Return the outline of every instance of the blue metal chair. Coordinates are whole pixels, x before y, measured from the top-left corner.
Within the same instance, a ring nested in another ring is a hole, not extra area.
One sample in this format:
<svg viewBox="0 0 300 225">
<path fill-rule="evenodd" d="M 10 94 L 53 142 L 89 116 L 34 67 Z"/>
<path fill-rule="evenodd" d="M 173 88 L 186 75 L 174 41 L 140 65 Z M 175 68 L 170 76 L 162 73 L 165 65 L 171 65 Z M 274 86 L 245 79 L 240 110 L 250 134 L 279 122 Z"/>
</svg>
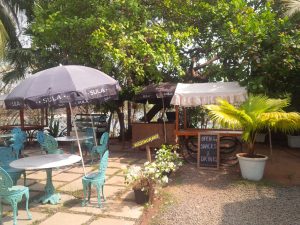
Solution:
<svg viewBox="0 0 300 225">
<path fill-rule="evenodd" d="M 91 155 L 92 151 L 92 150 L 95 144 L 94 139 L 94 133 L 93 128 L 86 128 L 86 136 L 91 138 L 88 139 L 83 141 L 83 145 L 85 146 L 86 150 L 86 155 L 88 151 Z"/>
<path fill-rule="evenodd" d="M 26 174 L 25 170 L 17 169 L 10 167 L 9 164 L 13 161 L 17 159 L 16 154 L 14 154 L 13 149 L 14 148 L 7 146 L 9 147 L 0 147 L 0 165 L 10 176 L 13 181 L 14 186 L 15 185 L 17 184 L 17 180 L 20 178 L 21 174 L 23 174 L 24 182 L 24 186 L 26 186 Z"/>
<path fill-rule="evenodd" d="M 42 152 L 46 151 L 45 144 L 44 145 L 45 139 L 45 135 L 44 131 L 41 131 L 41 130 L 37 132 L 36 137 L 37 141 L 40 145 L 41 149 Z"/>
<path fill-rule="evenodd" d="M 58 144 L 54 137 L 53 137 L 49 135 L 45 135 L 44 138 L 44 146 L 48 154 L 63 154 L 64 152 L 63 150 L 58 148 Z"/>
<path fill-rule="evenodd" d="M 24 186 L 13 186 L 13 182 L 11 178 L 7 172 L 2 168 L 0 166 L 0 224 L 2 224 L 2 214 L 3 210 L 2 205 L 2 200 L 7 203 L 10 203 L 13 210 L 13 225 L 17 225 L 18 205 L 18 204 L 22 199 L 23 195 L 25 195 L 26 199 L 26 210 L 28 218 L 29 219 L 31 220 L 32 218 L 31 214 L 28 209 L 29 197 L 29 188 Z"/>
<path fill-rule="evenodd" d="M 94 156 L 99 154 L 100 156 L 100 160 L 102 156 L 105 151 L 108 150 L 109 133 L 108 132 L 104 132 L 101 137 L 99 143 L 99 145 L 97 146 L 93 146 L 91 154 L 92 159 L 91 163 L 92 162 L 93 164 Z"/>
<path fill-rule="evenodd" d="M 88 201 L 90 201 L 91 189 L 91 185 L 96 186 L 98 203 L 98 207 L 101 207 L 101 198 L 100 189 L 101 191 L 104 202 L 105 200 L 104 189 L 105 179 L 105 175 L 108 164 L 108 162 L 109 152 L 107 142 L 108 144 L 108 134 L 106 131 L 102 136 L 100 142 L 100 143 L 104 143 L 102 145 L 97 147 L 95 149 L 100 156 L 101 157 L 98 172 L 93 173 L 87 175 L 82 178 L 84 197 L 82 204 L 83 207 L 87 204 L 86 198 L 88 193 Z"/>
<path fill-rule="evenodd" d="M 19 128 L 17 127 L 18 128 L 13 128 L 11 132 L 12 132 L 13 136 L 13 138 L 11 138 L 12 143 L 11 146 L 13 149 L 16 155 L 17 160 L 21 152 L 24 148 L 24 144 L 26 141 L 27 137 L 26 133 Z"/>
</svg>

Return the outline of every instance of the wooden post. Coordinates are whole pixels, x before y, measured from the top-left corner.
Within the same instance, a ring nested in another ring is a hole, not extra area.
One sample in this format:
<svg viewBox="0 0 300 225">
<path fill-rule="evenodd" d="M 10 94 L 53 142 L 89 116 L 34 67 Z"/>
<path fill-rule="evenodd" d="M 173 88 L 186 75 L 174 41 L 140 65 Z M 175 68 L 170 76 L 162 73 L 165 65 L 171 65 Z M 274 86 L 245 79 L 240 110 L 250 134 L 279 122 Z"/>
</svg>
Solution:
<svg viewBox="0 0 300 225">
<path fill-rule="evenodd" d="M 24 109 L 20 109 L 20 122 L 21 128 L 23 131 L 24 127 Z"/>
<path fill-rule="evenodd" d="M 45 123 L 44 122 L 45 117 L 44 116 L 44 108 L 41 108 L 41 124 L 43 127 Z"/>
<path fill-rule="evenodd" d="M 71 105 L 70 107 L 66 107 L 67 121 L 67 136 L 70 136 L 70 133 L 72 129 L 71 116 L 71 108 L 70 110 Z"/>
<path fill-rule="evenodd" d="M 151 151 L 149 145 L 146 145 L 146 149 L 147 159 L 150 163 L 152 161 L 151 156 Z"/>
<path fill-rule="evenodd" d="M 147 119 L 146 106 L 146 102 L 144 105 L 143 103 L 144 115 L 144 122 L 148 122 Z"/>
<path fill-rule="evenodd" d="M 187 120 L 186 107 L 184 107 L 184 129 L 188 128 L 187 127 Z"/>
<path fill-rule="evenodd" d="M 45 112 L 46 122 L 46 127 L 48 127 L 48 108 L 46 108 L 46 114 Z"/>
<path fill-rule="evenodd" d="M 271 162 L 273 158 L 272 157 L 273 150 L 272 147 L 272 139 L 271 134 L 271 130 L 268 126 L 269 140 L 270 150 Z"/>
<path fill-rule="evenodd" d="M 175 125 L 175 142 L 178 143 L 178 135 L 177 137 L 179 126 L 179 107 L 177 104 L 175 107 L 176 112 L 175 110 L 175 114 L 176 116 Z"/>
</svg>

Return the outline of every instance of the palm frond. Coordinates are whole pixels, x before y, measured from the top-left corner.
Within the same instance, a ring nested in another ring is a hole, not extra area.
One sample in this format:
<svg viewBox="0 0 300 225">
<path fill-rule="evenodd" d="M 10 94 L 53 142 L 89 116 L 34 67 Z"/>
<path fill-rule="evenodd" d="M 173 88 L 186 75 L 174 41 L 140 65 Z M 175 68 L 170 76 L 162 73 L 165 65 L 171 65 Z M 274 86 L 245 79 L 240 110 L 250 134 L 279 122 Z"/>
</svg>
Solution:
<svg viewBox="0 0 300 225">
<path fill-rule="evenodd" d="M 269 113 L 265 113 L 260 116 L 261 121 L 269 127 L 274 130 L 277 131 L 277 130 L 285 133 L 291 133 L 296 130 L 300 130 L 300 114 L 296 112 L 292 112 L 288 113 L 284 112 L 271 112 Z"/>
<path fill-rule="evenodd" d="M 246 113 L 250 115 L 250 114 L 254 115 L 255 118 L 256 114 L 259 114 L 266 111 L 269 108 L 266 102 L 268 98 L 264 95 L 254 95 L 250 94 L 247 100 L 242 105 L 241 103 L 240 109 L 245 111 Z"/>
<path fill-rule="evenodd" d="M 269 109 L 265 112 L 270 112 L 283 111 L 284 108 L 290 105 L 290 98 L 280 99 L 271 99 L 271 98 L 267 100 L 267 104 L 269 107 Z"/>
<path fill-rule="evenodd" d="M 228 102 L 225 100 L 219 99 L 216 101 L 220 104 L 218 105 L 208 105 L 204 106 L 205 108 L 209 110 L 209 115 L 213 121 L 214 121 L 223 126 L 231 128 L 241 128 L 245 122 L 247 124 L 252 123 L 252 119 L 246 114 L 242 111 L 236 108 Z"/>
<path fill-rule="evenodd" d="M 14 49 L 10 50 L 8 54 L 7 59 L 11 64 L 12 65 L 12 69 L 4 73 L 3 78 L 2 77 L 3 82 L 7 84 L 23 78 L 25 77 L 27 69 L 30 68 L 33 63 L 34 57 L 35 59 L 34 54 L 31 49 L 19 48 L 21 49 Z"/>
<path fill-rule="evenodd" d="M 290 17 L 300 12 L 300 0 L 284 0 L 282 1 L 286 9 L 285 14 L 285 15 Z"/>
</svg>

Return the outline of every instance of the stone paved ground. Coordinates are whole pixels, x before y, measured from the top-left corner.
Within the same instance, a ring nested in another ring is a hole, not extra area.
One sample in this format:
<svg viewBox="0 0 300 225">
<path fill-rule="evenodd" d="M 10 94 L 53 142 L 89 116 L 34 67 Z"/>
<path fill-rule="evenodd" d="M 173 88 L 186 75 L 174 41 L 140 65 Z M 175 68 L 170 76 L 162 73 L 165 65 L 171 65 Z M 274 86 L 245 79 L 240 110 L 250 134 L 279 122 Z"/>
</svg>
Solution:
<svg viewBox="0 0 300 225">
<path fill-rule="evenodd" d="M 110 145 L 110 154 L 108 168 L 106 174 L 106 184 L 104 190 L 107 199 L 102 208 L 97 208 L 97 199 L 94 191 L 91 197 L 91 203 L 84 207 L 80 206 L 83 194 L 81 179 L 83 175 L 83 171 L 80 162 L 71 166 L 55 169 L 53 171 L 53 183 L 58 192 L 61 193 L 61 203 L 56 205 L 36 203 L 33 201 L 43 194 L 46 181 L 46 173 L 44 170 L 38 171 L 27 171 L 27 184 L 30 190 L 30 210 L 32 214 L 32 219 L 28 221 L 23 201 L 19 206 L 18 225 L 57 225 L 62 225 L 66 224 L 75 225 L 94 225 L 98 224 L 109 225 L 134 225 L 142 214 L 144 207 L 135 203 L 133 193 L 129 188 L 124 185 L 124 177 L 122 171 L 122 167 L 134 164 L 143 164 L 145 161 L 145 152 L 133 152 L 125 146 L 115 145 Z M 10 206 L 4 204 L 3 215 L 3 225 L 12 225 L 12 214 Z M 91 164 L 89 156 L 85 157 L 87 173 L 91 171 L 96 170 L 98 166 L 97 162 Z M 30 147 L 25 150 L 23 154 L 30 156 L 42 153 L 38 147 Z M 18 183 L 23 186 L 23 179 L 19 179 Z M 63 146 L 66 152 L 69 146 Z"/>
</svg>

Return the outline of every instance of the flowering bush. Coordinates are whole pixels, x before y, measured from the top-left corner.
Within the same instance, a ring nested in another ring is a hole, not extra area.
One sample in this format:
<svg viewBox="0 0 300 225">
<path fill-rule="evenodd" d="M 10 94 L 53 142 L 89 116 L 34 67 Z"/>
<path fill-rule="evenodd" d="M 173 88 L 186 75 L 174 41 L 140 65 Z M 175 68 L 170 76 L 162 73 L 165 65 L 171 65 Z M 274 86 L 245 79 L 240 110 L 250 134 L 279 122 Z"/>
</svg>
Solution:
<svg viewBox="0 0 300 225">
<path fill-rule="evenodd" d="M 153 162 L 145 162 L 144 167 L 136 166 L 132 166 L 125 170 L 125 183 L 129 185 L 134 189 L 149 190 L 150 186 L 152 187 L 156 184 L 162 185 L 168 183 L 168 174 L 178 169 L 182 165 L 182 161 L 180 158 L 178 153 L 176 152 L 177 146 L 169 145 L 164 145 L 156 152 L 155 161 Z"/>
<path fill-rule="evenodd" d="M 160 149 L 158 150 L 157 150 L 155 158 L 156 158 L 156 162 L 157 166 L 162 173 L 168 174 L 175 171 L 181 166 L 182 166 L 182 161 L 179 155 L 176 151 L 178 148 L 178 146 L 176 145 L 162 145 Z"/>
<path fill-rule="evenodd" d="M 132 186 L 133 189 L 135 190 L 139 189 L 143 191 L 148 191 L 149 187 L 149 180 L 145 173 L 144 174 L 144 169 L 141 168 L 143 167 L 137 166 L 132 166 L 130 167 L 124 171 L 125 175 L 125 184 Z"/>
</svg>

